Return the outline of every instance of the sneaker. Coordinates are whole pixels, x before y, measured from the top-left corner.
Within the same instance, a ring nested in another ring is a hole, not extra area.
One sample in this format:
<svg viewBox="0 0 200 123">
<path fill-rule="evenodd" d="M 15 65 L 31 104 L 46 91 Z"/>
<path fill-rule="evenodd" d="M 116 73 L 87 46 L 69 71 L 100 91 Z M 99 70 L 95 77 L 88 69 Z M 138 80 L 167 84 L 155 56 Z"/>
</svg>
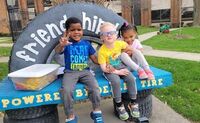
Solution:
<svg viewBox="0 0 200 123">
<path fill-rule="evenodd" d="M 128 108 L 130 111 L 131 116 L 135 118 L 139 118 L 140 116 L 139 107 L 138 109 L 138 104 L 136 103 L 129 103 Z"/>
<path fill-rule="evenodd" d="M 78 117 L 76 115 L 74 119 L 66 119 L 66 122 L 64 123 L 78 123 Z"/>
<path fill-rule="evenodd" d="M 96 113 L 92 112 L 90 114 L 91 119 L 95 120 L 94 121 L 94 123 L 104 123 L 101 111 L 100 113 Z"/>
<path fill-rule="evenodd" d="M 119 107 L 116 106 L 116 109 L 118 113 L 120 119 L 123 120 L 128 120 L 129 116 L 126 110 L 125 109 L 124 105 L 123 105 Z"/>
<path fill-rule="evenodd" d="M 150 69 L 146 69 L 148 70 L 145 70 L 145 72 L 147 75 L 149 80 L 154 80 L 155 78 L 154 74 L 153 73 Z"/>
<path fill-rule="evenodd" d="M 139 79 L 147 79 L 148 77 L 148 76 L 143 69 L 139 69 L 138 72 Z"/>
</svg>

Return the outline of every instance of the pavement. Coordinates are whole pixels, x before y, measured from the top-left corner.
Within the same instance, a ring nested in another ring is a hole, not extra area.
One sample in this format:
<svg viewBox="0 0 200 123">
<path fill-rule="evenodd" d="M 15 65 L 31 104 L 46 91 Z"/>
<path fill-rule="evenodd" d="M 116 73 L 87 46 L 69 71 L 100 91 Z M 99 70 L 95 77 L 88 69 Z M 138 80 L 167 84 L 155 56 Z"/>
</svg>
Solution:
<svg viewBox="0 0 200 123">
<path fill-rule="evenodd" d="M 153 97 L 153 106 L 152 115 L 150 119 L 149 118 L 150 123 L 190 123 L 190 121 L 189 121 L 177 113 L 164 103 L 159 100 L 154 96 Z M 101 108 L 103 112 L 104 116 L 105 123 L 125 123 L 125 122 L 120 120 L 114 115 L 113 110 L 113 106 L 112 99 L 101 100 Z M 80 104 L 76 104 L 74 105 L 75 111 L 79 117 L 79 119 L 80 123 L 93 123 L 89 116 L 90 111 L 91 107 L 91 103 L 89 102 L 85 102 L 87 103 Z M 65 119 L 63 108 L 62 106 L 58 106 L 59 111 L 59 115 L 60 123 L 64 123 Z M 131 123 L 135 123 L 133 122 L 128 122 Z"/>
<path fill-rule="evenodd" d="M 190 121 L 184 118 L 184 117 L 177 113 L 171 108 L 166 104 L 160 101 L 160 100 L 153 96 L 153 106 L 152 115 L 150 119 L 150 123 L 191 123 Z M 189 60 L 196 61 L 200 62 L 200 54 L 196 53 L 177 52 L 171 51 L 155 50 L 152 48 L 148 46 L 144 46 L 144 54 L 147 55 L 153 56 L 170 58 L 179 59 Z M 104 116 L 105 123 L 125 123 L 114 116 L 113 109 L 112 99 L 105 99 L 107 100 L 102 100 L 101 104 L 101 108 L 103 112 Z M 92 123 L 92 121 L 89 117 L 90 110 L 91 106 L 91 103 L 90 102 L 87 102 L 83 103 L 79 103 L 74 105 L 75 111 L 79 117 L 79 121 L 82 123 Z M 139 39 L 140 41 L 144 41 L 158 34 L 156 33 L 158 32 L 150 32 L 152 33 L 142 34 L 144 35 L 139 35 Z M 62 107 L 63 106 L 58 106 L 59 116 L 60 123 L 64 123 L 65 119 L 64 113 Z M 9 58 L 7 57 L 0 57 L 0 62 L 8 62 Z M 2 118 L 1 116 L 0 119 L 0 123 L 3 123 Z M 0 44 L 0 47 L 3 46 L 7 45 L 5 44 Z"/>
</svg>

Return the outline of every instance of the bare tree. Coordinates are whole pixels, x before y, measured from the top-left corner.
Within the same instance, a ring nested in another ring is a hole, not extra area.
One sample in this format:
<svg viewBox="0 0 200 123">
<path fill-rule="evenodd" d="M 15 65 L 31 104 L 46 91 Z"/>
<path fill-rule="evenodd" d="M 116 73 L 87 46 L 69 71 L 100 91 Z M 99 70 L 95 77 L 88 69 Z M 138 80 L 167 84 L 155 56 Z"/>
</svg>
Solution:
<svg viewBox="0 0 200 123">
<path fill-rule="evenodd" d="M 193 14 L 194 18 L 194 22 L 193 25 L 196 26 L 200 26 L 200 0 L 193 0 L 194 2 L 194 16 Z"/>
</svg>

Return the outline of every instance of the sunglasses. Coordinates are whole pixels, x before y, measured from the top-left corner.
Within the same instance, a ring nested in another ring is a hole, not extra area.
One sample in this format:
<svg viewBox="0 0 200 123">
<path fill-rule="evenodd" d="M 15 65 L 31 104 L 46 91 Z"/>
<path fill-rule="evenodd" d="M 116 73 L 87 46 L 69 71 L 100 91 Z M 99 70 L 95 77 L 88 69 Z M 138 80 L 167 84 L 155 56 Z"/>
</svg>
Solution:
<svg viewBox="0 0 200 123">
<path fill-rule="evenodd" d="M 100 32 L 100 35 L 103 36 L 109 36 L 117 34 L 117 31 L 110 31 L 108 32 Z"/>
</svg>

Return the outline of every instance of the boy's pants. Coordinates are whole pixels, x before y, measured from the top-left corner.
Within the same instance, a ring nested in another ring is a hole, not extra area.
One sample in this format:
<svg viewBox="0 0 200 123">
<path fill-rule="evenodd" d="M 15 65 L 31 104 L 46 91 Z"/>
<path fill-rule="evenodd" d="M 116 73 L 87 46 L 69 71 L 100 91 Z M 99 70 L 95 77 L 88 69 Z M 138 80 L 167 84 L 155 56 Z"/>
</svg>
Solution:
<svg viewBox="0 0 200 123">
<path fill-rule="evenodd" d="M 64 108 L 66 116 L 68 116 L 74 114 L 73 107 L 73 95 L 75 90 L 75 86 L 77 82 L 80 82 L 86 85 L 87 87 L 89 99 L 90 99 L 92 103 L 93 109 L 99 108 L 100 106 L 100 92 L 98 87 L 99 87 L 97 82 L 95 78 L 89 70 L 77 71 L 68 71 L 66 70 L 64 74 L 62 85 L 63 90 L 61 92 L 62 98 L 64 102 Z"/>
<path fill-rule="evenodd" d="M 129 74 L 126 76 L 120 76 L 116 74 L 110 73 L 104 73 L 104 75 L 109 82 L 110 82 L 112 89 L 113 97 L 116 103 L 117 101 L 117 103 L 121 102 L 121 93 L 120 80 L 121 82 L 120 78 L 122 78 L 124 82 L 128 83 L 127 84 L 127 88 L 130 99 L 136 99 L 137 92 L 137 88 L 135 78 L 130 71 Z"/>
</svg>

